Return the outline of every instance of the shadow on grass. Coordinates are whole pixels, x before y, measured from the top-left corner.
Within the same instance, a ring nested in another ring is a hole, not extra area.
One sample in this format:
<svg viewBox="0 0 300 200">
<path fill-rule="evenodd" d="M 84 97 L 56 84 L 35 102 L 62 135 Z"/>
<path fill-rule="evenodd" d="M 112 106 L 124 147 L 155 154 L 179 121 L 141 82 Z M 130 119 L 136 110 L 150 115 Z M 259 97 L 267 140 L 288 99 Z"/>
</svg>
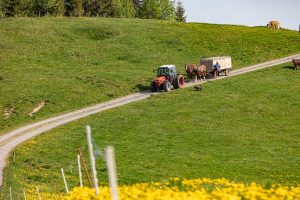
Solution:
<svg viewBox="0 0 300 200">
<path fill-rule="evenodd" d="M 134 86 L 133 89 L 135 90 L 136 89 L 140 92 L 142 92 L 150 89 L 150 86 L 148 85 L 138 84 Z"/>
<path fill-rule="evenodd" d="M 284 66 L 281 68 L 288 69 L 295 70 L 294 66 Z"/>
</svg>

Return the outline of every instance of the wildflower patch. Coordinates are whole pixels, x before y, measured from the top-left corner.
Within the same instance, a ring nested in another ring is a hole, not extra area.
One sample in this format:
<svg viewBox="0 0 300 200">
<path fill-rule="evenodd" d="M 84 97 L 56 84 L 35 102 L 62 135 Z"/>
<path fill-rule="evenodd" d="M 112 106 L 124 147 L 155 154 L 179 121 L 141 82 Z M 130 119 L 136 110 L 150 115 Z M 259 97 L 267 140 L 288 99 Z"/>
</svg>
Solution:
<svg viewBox="0 0 300 200">
<path fill-rule="evenodd" d="M 186 179 L 182 180 L 175 178 L 165 182 L 143 183 L 130 186 L 122 186 L 117 189 L 119 189 L 120 199 L 144 199 L 148 200 L 153 199 L 196 199 L 251 199 L 300 199 L 300 187 L 289 187 L 278 185 L 273 185 L 268 188 L 262 186 L 255 183 L 252 183 L 248 185 L 240 183 L 235 183 L 225 179 L 205 179 L 207 178 L 200 179 L 188 180 Z M 100 200 L 111 199 L 109 187 L 100 188 L 100 195 L 96 196 L 94 190 L 89 188 L 77 188 L 79 187 L 73 189 L 69 196 L 65 197 L 66 200 Z"/>
</svg>

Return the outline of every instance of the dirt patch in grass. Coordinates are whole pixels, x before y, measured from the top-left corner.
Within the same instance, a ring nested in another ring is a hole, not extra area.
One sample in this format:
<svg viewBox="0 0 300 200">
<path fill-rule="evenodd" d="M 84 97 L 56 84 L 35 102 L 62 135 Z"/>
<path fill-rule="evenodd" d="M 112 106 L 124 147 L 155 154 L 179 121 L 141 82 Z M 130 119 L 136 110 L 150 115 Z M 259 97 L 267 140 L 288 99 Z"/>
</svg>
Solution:
<svg viewBox="0 0 300 200">
<path fill-rule="evenodd" d="M 33 108 L 33 109 L 28 115 L 31 117 L 40 110 L 46 105 L 46 102 L 44 101 L 40 101 L 42 102 L 39 102 L 37 106 Z"/>
</svg>

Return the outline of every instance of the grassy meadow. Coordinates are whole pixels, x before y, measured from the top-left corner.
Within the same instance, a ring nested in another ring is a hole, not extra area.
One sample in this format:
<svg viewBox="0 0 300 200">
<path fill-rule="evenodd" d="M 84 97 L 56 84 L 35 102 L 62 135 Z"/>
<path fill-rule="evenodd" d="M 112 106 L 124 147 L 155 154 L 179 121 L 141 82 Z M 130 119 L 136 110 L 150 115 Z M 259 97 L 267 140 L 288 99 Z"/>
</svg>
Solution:
<svg viewBox="0 0 300 200">
<path fill-rule="evenodd" d="M 112 144 L 116 149 L 118 180 L 121 185 L 166 180 L 171 177 L 175 177 L 192 179 L 205 177 L 210 178 L 225 178 L 231 181 L 247 183 L 254 182 L 265 185 L 269 185 L 273 183 L 291 186 L 299 186 L 300 180 L 300 145 L 299 141 L 300 133 L 300 87 L 299 83 L 300 73 L 290 69 L 290 63 L 238 76 L 204 84 L 204 90 L 200 92 L 190 88 L 178 90 L 171 93 L 154 96 L 146 100 L 106 111 L 52 130 L 19 146 L 16 150 L 16 163 L 11 160 L 6 173 L 5 184 L 1 192 L 3 198 L 7 197 L 10 185 L 15 193 L 14 199 L 21 195 L 23 189 L 34 189 L 37 185 L 46 193 L 63 194 L 64 187 L 60 172 L 61 167 L 65 168 L 69 187 L 73 188 L 78 185 L 78 177 L 76 169 L 76 155 L 78 148 L 85 147 L 85 158 L 88 159 L 85 131 L 85 126 L 89 124 L 92 128 L 95 141 L 101 149 Z M 98 156 L 97 163 L 98 176 L 101 185 L 107 185 L 106 169 L 102 159 Z"/>
<path fill-rule="evenodd" d="M 232 56 L 235 69 L 295 53 L 300 52 L 300 40 L 299 33 L 295 31 L 285 30 L 276 31 L 262 27 L 255 27 L 186 23 L 167 22 L 154 20 L 125 19 L 85 18 L 46 18 L 16 18 L 0 19 L 0 110 L 0 133 L 4 133 L 17 126 L 68 111 L 109 100 L 135 92 L 147 89 L 151 79 L 156 75 L 151 72 L 159 65 L 171 63 L 176 64 L 182 73 L 184 63 L 198 63 L 201 57 L 228 55 Z M 46 102 L 46 106 L 32 117 L 28 115 L 40 102 Z"/>
</svg>

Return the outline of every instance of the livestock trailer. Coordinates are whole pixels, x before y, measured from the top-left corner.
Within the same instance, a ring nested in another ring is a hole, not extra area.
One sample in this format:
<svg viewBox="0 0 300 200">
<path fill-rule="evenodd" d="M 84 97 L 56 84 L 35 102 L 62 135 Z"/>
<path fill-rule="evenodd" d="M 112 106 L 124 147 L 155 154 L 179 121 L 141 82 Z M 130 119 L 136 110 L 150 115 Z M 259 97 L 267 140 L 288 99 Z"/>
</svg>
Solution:
<svg viewBox="0 0 300 200">
<path fill-rule="evenodd" d="M 229 56 L 224 56 L 222 57 L 218 57 L 204 58 L 200 60 L 200 64 L 206 66 L 207 73 L 213 73 L 213 66 L 218 62 L 220 66 L 220 71 L 226 75 L 227 75 L 232 68 L 231 57 Z"/>
</svg>

